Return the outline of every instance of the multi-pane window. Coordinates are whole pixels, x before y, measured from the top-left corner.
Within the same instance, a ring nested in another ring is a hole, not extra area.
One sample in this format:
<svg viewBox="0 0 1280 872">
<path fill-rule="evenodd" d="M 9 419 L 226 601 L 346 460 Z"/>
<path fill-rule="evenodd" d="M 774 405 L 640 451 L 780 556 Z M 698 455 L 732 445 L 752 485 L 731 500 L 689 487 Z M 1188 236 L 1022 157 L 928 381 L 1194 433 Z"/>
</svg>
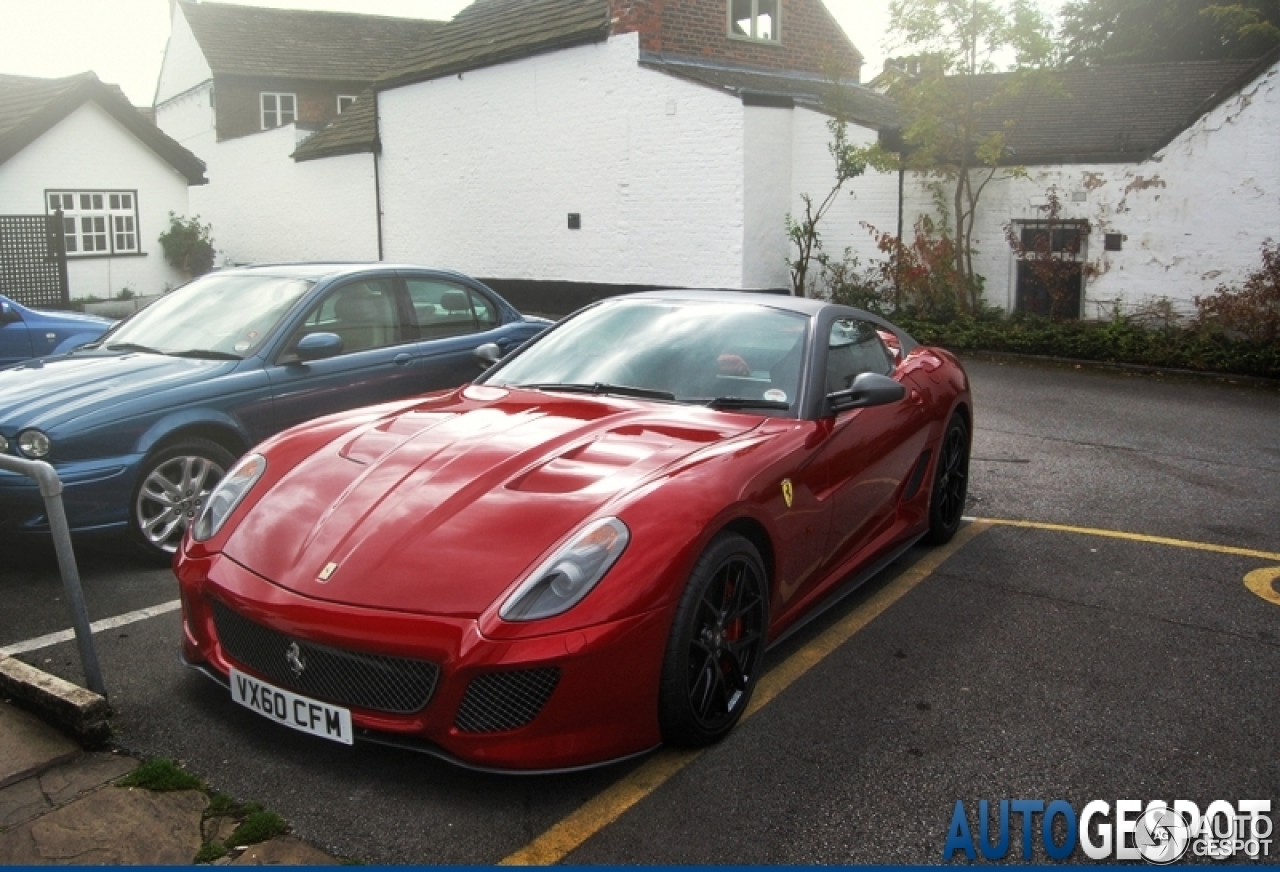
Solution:
<svg viewBox="0 0 1280 872">
<path fill-rule="evenodd" d="M 61 210 L 63 214 L 63 232 L 68 255 L 127 254 L 139 252 L 137 205 L 136 191 L 49 191 L 47 195 L 47 206 L 50 214 Z"/>
<path fill-rule="evenodd" d="M 729 35 L 733 37 L 777 43 L 780 39 L 779 24 L 780 0 L 729 0 Z"/>
<path fill-rule="evenodd" d="M 261 102 L 261 109 L 262 129 L 270 129 L 294 123 L 296 119 L 296 95 L 289 93 L 278 93 L 264 92 L 260 94 Z"/>
<path fill-rule="evenodd" d="M 346 111 L 356 102 L 357 98 L 356 96 L 346 95 L 339 95 L 337 98 L 337 111 L 340 114 Z"/>
</svg>

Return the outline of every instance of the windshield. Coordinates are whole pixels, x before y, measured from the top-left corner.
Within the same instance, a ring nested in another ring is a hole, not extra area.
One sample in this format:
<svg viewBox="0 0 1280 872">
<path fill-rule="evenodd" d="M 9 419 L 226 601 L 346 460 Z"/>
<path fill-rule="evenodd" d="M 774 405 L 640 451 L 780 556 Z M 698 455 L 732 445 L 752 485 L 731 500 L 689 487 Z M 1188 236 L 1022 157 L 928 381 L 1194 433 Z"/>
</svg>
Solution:
<svg viewBox="0 0 1280 872">
<path fill-rule="evenodd" d="M 167 354 L 207 354 L 211 356 L 243 357 L 254 352 L 288 310 L 314 284 L 310 280 L 270 276 L 222 275 L 211 273 L 162 297 L 105 337 L 102 347 L 154 351 Z"/>
<path fill-rule="evenodd" d="M 664 399 L 726 408 L 796 410 L 807 316 L 753 304 L 622 299 L 601 304 L 561 325 L 484 381 L 496 384 Z"/>
</svg>

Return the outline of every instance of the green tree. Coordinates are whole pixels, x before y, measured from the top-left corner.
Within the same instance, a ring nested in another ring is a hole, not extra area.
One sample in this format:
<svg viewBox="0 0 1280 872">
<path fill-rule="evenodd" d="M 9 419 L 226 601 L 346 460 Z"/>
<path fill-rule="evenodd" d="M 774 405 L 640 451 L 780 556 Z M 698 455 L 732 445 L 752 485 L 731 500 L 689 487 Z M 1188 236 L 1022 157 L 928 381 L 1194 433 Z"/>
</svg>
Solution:
<svg viewBox="0 0 1280 872">
<path fill-rule="evenodd" d="M 1280 43 L 1280 0 L 1241 0 L 1233 3 L 1210 0 L 1070 0 L 1060 11 L 1060 34 L 1063 60 L 1070 64 L 1106 65 L 1257 57 Z"/>
<path fill-rule="evenodd" d="M 982 281 L 973 268 L 974 230 L 983 193 L 994 180 L 1024 175 L 1023 169 L 1010 165 L 1006 142 L 1014 101 L 1032 89 L 1052 89 L 1043 74 L 1054 52 L 1051 23 L 1031 0 L 1013 0 L 1003 4 L 994 0 L 893 0 L 890 6 L 890 33 L 920 61 L 910 70 L 890 70 L 887 75 L 890 94 L 898 100 L 906 119 L 900 160 L 905 168 L 930 175 L 943 186 L 954 228 L 940 227 L 943 234 L 954 234 L 956 274 L 962 286 L 955 289 L 956 306 L 963 314 L 980 309 Z M 992 76 L 1004 62 L 1013 65 L 1012 75 Z"/>
<path fill-rule="evenodd" d="M 811 269 L 815 260 L 821 260 L 822 245 L 819 224 L 838 198 L 846 183 L 863 174 L 874 156 L 873 147 L 855 146 L 848 141 L 847 124 L 843 112 L 838 112 L 826 122 L 833 139 L 827 145 L 835 166 L 835 179 L 832 187 L 822 199 L 816 202 L 807 192 L 799 195 L 805 211 L 798 219 L 789 212 L 786 216 L 786 227 L 788 235 L 797 252 L 795 259 L 788 259 L 794 296 L 806 297 L 812 285 Z"/>
</svg>

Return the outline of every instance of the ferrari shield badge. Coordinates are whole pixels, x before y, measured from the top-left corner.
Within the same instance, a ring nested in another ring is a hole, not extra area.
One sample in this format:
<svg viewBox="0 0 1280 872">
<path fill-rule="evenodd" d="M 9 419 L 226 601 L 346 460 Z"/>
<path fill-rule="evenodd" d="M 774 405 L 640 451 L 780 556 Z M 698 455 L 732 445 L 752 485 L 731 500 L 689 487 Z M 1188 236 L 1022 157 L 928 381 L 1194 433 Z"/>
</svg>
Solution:
<svg viewBox="0 0 1280 872">
<path fill-rule="evenodd" d="M 326 564 L 320 573 L 317 580 L 322 583 L 327 582 L 338 568 L 338 563 L 331 562 Z"/>
<path fill-rule="evenodd" d="M 781 487 L 783 498 L 788 509 L 792 506 L 794 494 L 791 479 L 783 479 L 781 483 Z"/>
</svg>

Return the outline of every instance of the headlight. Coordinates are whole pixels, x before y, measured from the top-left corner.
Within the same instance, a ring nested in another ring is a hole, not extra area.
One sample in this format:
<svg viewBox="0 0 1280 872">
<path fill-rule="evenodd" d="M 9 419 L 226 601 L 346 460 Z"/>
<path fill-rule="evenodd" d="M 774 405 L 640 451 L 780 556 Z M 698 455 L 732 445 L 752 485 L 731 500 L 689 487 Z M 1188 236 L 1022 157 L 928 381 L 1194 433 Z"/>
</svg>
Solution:
<svg viewBox="0 0 1280 872">
<path fill-rule="evenodd" d="M 507 621 L 527 621 L 545 618 L 563 613 L 575 605 L 594 587 L 621 555 L 629 542 L 629 529 L 617 518 L 606 518 L 590 523 L 528 576 L 502 606 L 499 615 Z"/>
<path fill-rule="evenodd" d="M 241 459 L 221 480 L 207 498 L 201 513 L 191 531 L 193 539 L 200 542 L 208 540 L 219 531 L 229 516 L 264 473 L 267 465 L 265 457 L 259 454 L 250 454 Z"/>
<path fill-rule="evenodd" d="M 17 443 L 19 451 L 24 455 L 32 459 L 42 459 L 49 454 L 51 446 L 49 438 L 41 430 L 29 429 L 18 434 Z"/>
</svg>

